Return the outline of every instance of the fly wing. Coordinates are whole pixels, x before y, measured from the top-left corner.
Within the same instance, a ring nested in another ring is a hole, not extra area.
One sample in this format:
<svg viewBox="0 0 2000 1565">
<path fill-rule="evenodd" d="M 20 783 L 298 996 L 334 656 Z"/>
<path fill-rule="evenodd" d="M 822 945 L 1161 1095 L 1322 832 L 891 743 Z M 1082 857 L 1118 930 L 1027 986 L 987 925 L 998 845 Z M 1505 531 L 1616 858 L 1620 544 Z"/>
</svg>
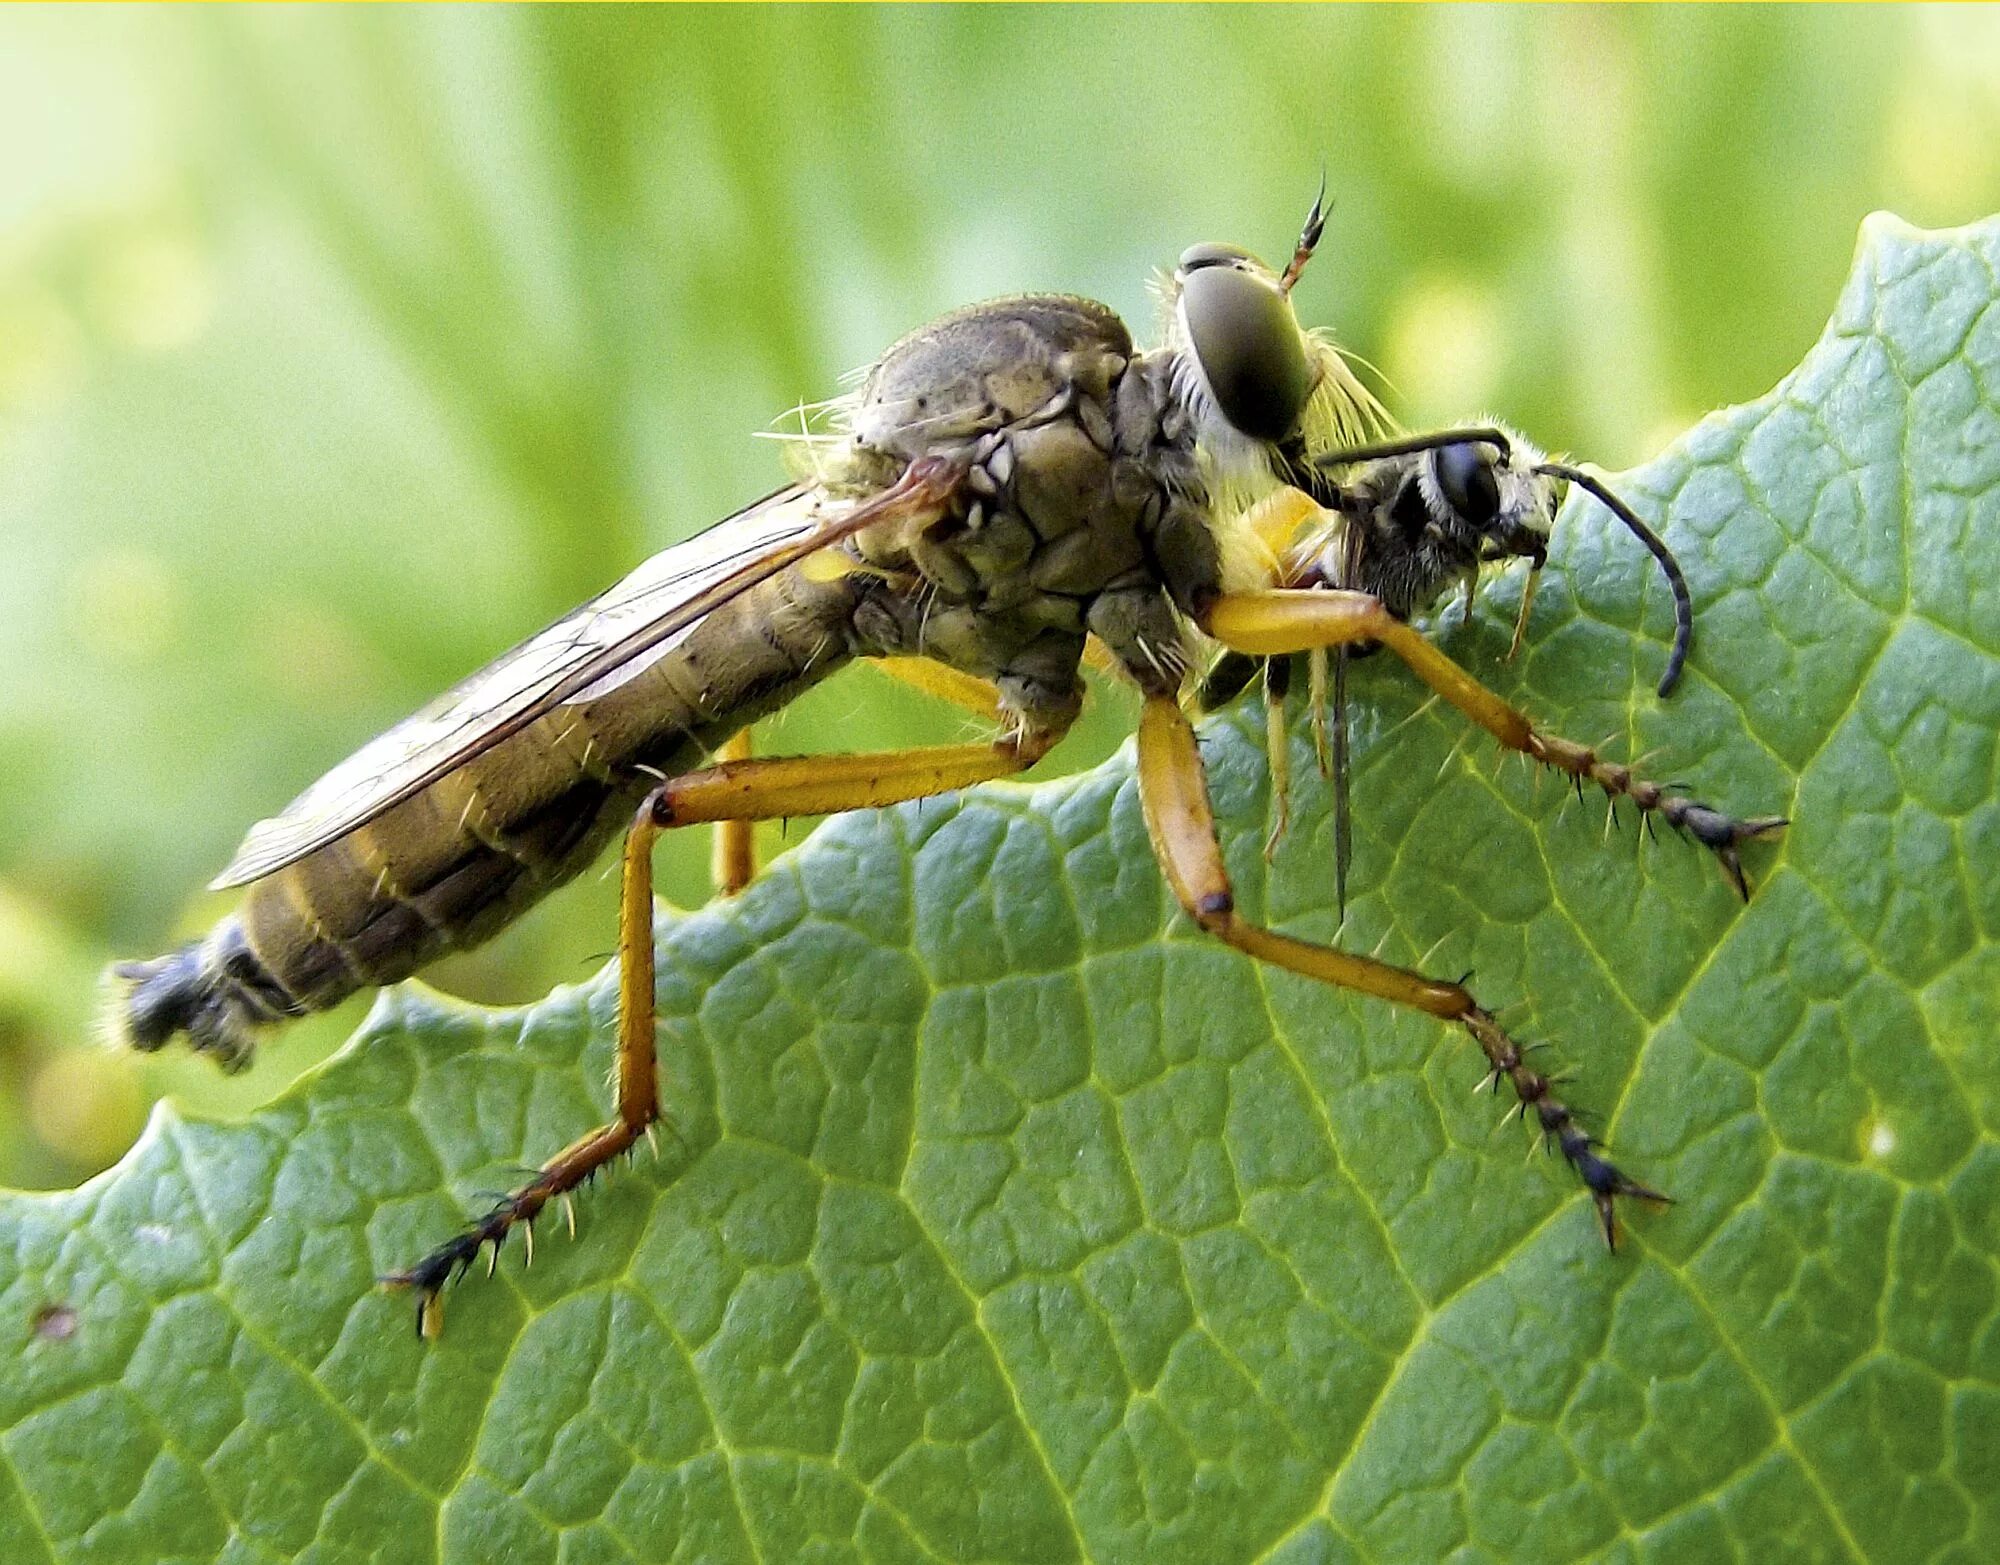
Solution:
<svg viewBox="0 0 2000 1565">
<path fill-rule="evenodd" d="M 881 494 L 857 504 L 830 501 L 820 492 L 796 486 L 780 490 L 708 530 L 654 556 L 596 598 L 496 659 L 332 769 L 279 814 L 252 827 L 228 868 L 210 884 L 223 890 L 259 879 L 352 832 L 566 701 L 593 697 L 614 686 L 633 661 L 648 662 L 679 643 L 712 610 L 772 575 L 903 507 L 935 505 L 947 491 L 944 477 L 917 465 Z"/>
</svg>

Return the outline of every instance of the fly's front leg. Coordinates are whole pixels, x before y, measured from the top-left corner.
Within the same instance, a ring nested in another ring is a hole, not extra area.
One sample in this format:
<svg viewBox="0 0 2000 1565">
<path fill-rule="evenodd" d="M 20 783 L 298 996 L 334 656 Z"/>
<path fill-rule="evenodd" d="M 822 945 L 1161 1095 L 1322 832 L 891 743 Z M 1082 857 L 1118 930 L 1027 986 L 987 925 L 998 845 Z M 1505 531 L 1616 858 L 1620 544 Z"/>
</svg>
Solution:
<svg viewBox="0 0 2000 1565">
<path fill-rule="evenodd" d="M 1273 861 L 1289 823 L 1290 748 L 1286 714 L 1286 701 L 1290 688 L 1291 660 L 1283 658 L 1266 660 L 1262 669 L 1267 764 L 1270 776 L 1273 806 L 1271 823 L 1265 838 L 1263 853 L 1267 863 Z"/>
<path fill-rule="evenodd" d="M 1773 836 L 1789 823 L 1782 817 L 1734 818 L 1636 775 L 1626 766 L 1602 760 L 1591 748 L 1539 731 L 1521 714 L 1368 594 L 1326 589 L 1277 590 L 1226 595 L 1214 601 L 1204 618 L 1203 628 L 1228 648 L 1269 657 L 1369 640 L 1387 646 L 1433 689 L 1506 746 L 1601 789 L 1612 799 L 1629 798 L 1643 812 L 1652 812 L 1712 850 L 1732 888 L 1747 901 L 1750 887 L 1737 850 L 1746 842 Z"/>
<path fill-rule="evenodd" d="M 1490 1079 L 1508 1078 L 1524 1110 L 1533 1113 L 1544 1137 L 1555 1142 L 1592 1194 L 1606 1242 L 1616 1248 L 1615 1199 L 1622 1196 L 1665 1202 L 1668 1198 L 1632 1180 L 1599 1154 L 1600 1144 L 1578 1124 L 1574 1112 L 1556 1096 L 1551 1079 L 1526 1064 L 1524 1053 L 1461 983 L 1443 981 L 1329 946 L 1288 937 L 1239 917 L 1218 842 L 1201 759 L 1193 729 L 1175 702 L 1163 696 L 1148 698 L 1142 718 L 1138 745 L 1140 797 L 1154 850 L 1179 903 L 1203 929 L 1249 955 L 1292 972 L 1423 1011 L 1464 1028 L 1479 1045 L 1488 1062 Z"/>
<path fill-rule="evenodd" d="M 748 822 L 880 807 L 955 790 L 1022 771 L 1041 757 L 1061 735 L 1059 730 L 1028 727 L 989 743 L 846 756 L 729 760 L 663 783 L 646 797 L 625 840 L 621 897 L 619 1008 L 617 1047 L 617 1117 L 571 1144 L 468 1229 L 409 1269 L 384 1278 L 385 1285 L 418 1293 L 418 1332 L 434 1338 L 441 1327 L 441 1289 L 490 1243 L 495 1257 L 510 1230 L 522 1225 L 532 1254 L 532 1224 L 550 1201 L 566 1196 L 636 1144 L 660 1115 L 656 1060 L 652 848 L 662 830 L 701 823 Z"/>
</svg>

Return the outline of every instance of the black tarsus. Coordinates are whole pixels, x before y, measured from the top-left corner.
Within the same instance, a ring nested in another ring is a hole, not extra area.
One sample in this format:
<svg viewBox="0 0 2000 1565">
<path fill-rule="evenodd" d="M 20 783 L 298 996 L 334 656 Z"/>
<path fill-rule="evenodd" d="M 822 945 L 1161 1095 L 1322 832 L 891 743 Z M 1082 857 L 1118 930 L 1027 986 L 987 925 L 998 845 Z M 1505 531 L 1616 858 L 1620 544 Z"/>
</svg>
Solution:
<svg viewBox="0 0 2000 1565">
<path fill-rule="evenodd" d="M 532 1227 L 551 1197 L 546 1190 L 539 1190 L 532 1184 L 500 1198 L 478 1219 L 405 1270 L 382 1275 L 376 1280 L 389 1289 L 414 1291 L 418 1338 L 427 1339 L 425 1324 L 446 1285 L 465 1274 L 487 1244 L 492 1244 L 495 1263 L 509 1233 L 518 1227 L 528 1230 L 532 1255 Z M 586 1186 L 608 1167 L 609 1162 L 587 1170 L 580 1183 Z M 621 1150 L 618 1157 L 630 1156 L 637 1145 Z M 547 1171 L 542 1167 L 532 1171 L 539 1176 Z"/>
<path fill-rule="evenodd" d="M 1669 816 L 1670 824 L 1683 828 L 1699 842 L 1716 854 L 1727 878 L 1742 900 L 1748 902 L 1750 895 L 1749 881 L 1742 867 L 1738 847 L 1743 843 L 1768 837 L 1790 824 L 1788 818 L 1772 816 L 1738 820 L 1698 803 L 1686 803 Z"/>
<path fill-rule="evenodd" d="M 1591 1194 L 1607 1246 L 1616 1252 L 1615 1199 L 1622 1196 L 1669 1204 L 1671 1198 L 1628 1177 L 1599 1152 L 1605 1149 L 1603 1141 L 1590 1133 L 1581 1116 L 1556 1096 L 1555 1089 L 1563 1076 L 1544 1074 L 1526 1065 L 1524 1056 L 1542 1044 L 1519 1045 L 1495 1026 L 1493 1014 L 1475 1008 L 1462 1019 L 1480 1045 L 1494 1071 L 1506 1075 L 1515 1089 L 1516 1103 L 1507 1118 L 1533 1110 L 1533 1132 L 1545 1153 L 1553 1141 Z"/>
</svg>

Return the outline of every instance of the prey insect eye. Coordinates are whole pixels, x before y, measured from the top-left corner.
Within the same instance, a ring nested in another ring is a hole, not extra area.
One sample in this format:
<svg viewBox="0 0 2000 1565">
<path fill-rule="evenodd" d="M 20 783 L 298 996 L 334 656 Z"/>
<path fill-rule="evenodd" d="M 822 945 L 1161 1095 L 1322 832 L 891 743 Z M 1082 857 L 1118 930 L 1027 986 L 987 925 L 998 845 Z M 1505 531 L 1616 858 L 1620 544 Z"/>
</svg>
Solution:
<svg viewBox="0 0 2000 1565">
<path fill-rule="evenodd" d="M 1223 245 L 1202 245 L 1185 252 L 1180 265 L 1181 307 L 1192 352 L 1221 413 L 1237 430 L 1258 440 L 1280 441 L 1295 430 L 1313 386 L 1301 332 L 1289 299 L 1272 275 L 1245 252 Z"/>
<path fill-rule="evenodd" d="M 1497 518 L 1500 505 L 1499 489 L 1492 465 L 1481 448 L 1471 443 L 1459 443 L 1442 447 L 1435 453 L 1434 464 L 1439 489 L 1444 498 L 1460 516 L 1476 527 L 1487 527 Z"/>
</svg>

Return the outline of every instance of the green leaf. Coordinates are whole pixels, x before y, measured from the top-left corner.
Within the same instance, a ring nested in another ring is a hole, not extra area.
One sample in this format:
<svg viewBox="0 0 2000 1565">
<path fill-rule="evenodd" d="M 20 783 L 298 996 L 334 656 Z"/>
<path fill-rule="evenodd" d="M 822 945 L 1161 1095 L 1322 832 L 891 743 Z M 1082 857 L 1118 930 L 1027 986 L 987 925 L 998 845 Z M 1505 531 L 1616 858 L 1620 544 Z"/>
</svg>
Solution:
<svg viewBox="0 0 2000 1565">
<path fill-rule="evenodd" d="M 1384 657 L 1357 666 L 1356 889 L 1344 943 L 1475 980 L 1521 1036 L 1555 1043 L 1628 1169 L 1678 1196 L 1608 1257 L 1574 1181 L 1499 1128 L 1468 1044 L 1434 1022 L 1256 967 L 1170 916 L 1123 757 L 1090 775 L 835 822 L 742 898 L 661 926 L 661 1049 L 675 1134 L 582 1199 L 575 1242 L 545 1223 L 535 1264 L 457 1286 L 435 1347 L 372 1279 L 441 1240 L 493 1190 L 607 1114 L 611 976 L 516 1012 L 479 1012 L 413 987 L 387 995 L 341 1056 L 242 1125 L 160 1114 L 128 1160 L 78 1193 L 0 1201 L 0 1556 L 12 1560 L 1439 1560 L 1989 1560 L 2000 1554 L 2000 829 L 1995 736 L 2000 724 L 2000 222 L 1934 235 L 1875 219 L 1826 338 L 1770 397 L 1710 418 L 1622 487 L 1680 552 L 1700 614 L 1683 689 L 1655 700 L 1671 615 L 1649 561 L 1598 512 L 1571 507 L 1520 664 L 1501 663 L 1519 582 L 1497 582 L 1445 647 L 1559 732 L 1620 747 L 1727 809 L 1793 817 L 1746 909 L 1693 848 L 1644 844 L 1495 754 Z M 1211 723 L 1203 742 L 1245 911 L 1305 937 L 1332 937 L 1330 824 L 1301 732 L 1290 831 L 1270 867 L 1259 852 L 1272 806 L 1255 723 L 1242 713 Z"/>
</svg>

